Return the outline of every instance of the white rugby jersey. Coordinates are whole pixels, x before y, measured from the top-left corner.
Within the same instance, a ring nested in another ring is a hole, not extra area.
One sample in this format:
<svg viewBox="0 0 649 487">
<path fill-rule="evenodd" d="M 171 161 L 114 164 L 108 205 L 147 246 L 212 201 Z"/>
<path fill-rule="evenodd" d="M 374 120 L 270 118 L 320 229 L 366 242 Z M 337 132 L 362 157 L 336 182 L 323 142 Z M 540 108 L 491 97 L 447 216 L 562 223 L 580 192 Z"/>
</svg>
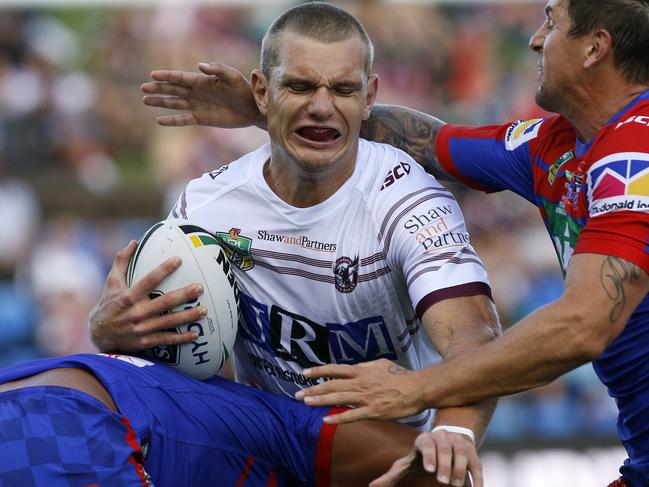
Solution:
<svg viewBox="0 0 649 487">
<path fill-rule="evenodd" d="M 485 269 L 470 244 L 461 211 L 453 196 L 405 153 L 388 145 L 361 140 L 354 173 L 328 200 L 309 208 L 296 208 L 284 202 L 271 190 L 263 176 L 263 166 L 270 156 L 270 144 L 189 183 L 169 216 L 188 219 L 217 236 L 226 250 L 240 287 L 240 326 L 234 351 L 236 380 L 271 392 L 293 396 L 298 389 L 319 383 L 302 375 L 304 368 L 331 363 L 351 364 L 385 357 L 408 369 L 421 369 L 441 360 L 419 319 L 432 304 L 447 298 L 490 293 Z M 421 429 L 430 427 L 432 413 L 428 410 L 404 421 Z"/>
</svg>

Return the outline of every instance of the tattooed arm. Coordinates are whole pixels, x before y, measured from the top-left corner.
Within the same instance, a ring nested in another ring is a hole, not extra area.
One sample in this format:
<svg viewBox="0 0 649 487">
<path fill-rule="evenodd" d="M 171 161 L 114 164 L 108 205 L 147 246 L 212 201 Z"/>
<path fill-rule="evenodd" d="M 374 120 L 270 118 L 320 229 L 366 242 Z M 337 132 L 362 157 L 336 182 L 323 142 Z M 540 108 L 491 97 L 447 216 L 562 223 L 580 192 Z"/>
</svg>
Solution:
<svg viewBox="0 0 649 487">
<path fill-rule="evenodd" d="M 649 275 L 635 264 L 617 257 L 595 254 L 577 254 L 572 257 L 566 278 L 565 291 L 559 299 L 529 315 L 493 341 L 482 346 L 475 354 L 464 354 L 440 364 L 431 377 L 432 388 L 424 393 L 423 402 L 439 407 L 470 403 L 479 400 L 523 391 L 546 384 L 583 364 L 597 359 L 620 334 L 633 312 L 649 292 Z"/>
<path fill-rule="evenodd" d="M 364 122 L 361 128 L 361 137 L 367 139 L 392 145 L 406 152 L 423 166 L 426 170 L 440 180 L 451 181 L 456 180 L 441 167 L 435 153 L 435 143 L 438 132 L 446 123 L 428 114 L 404 107 L 387 105 L 376 105 L 372 110 L 370 118 Z"/>
</svg>

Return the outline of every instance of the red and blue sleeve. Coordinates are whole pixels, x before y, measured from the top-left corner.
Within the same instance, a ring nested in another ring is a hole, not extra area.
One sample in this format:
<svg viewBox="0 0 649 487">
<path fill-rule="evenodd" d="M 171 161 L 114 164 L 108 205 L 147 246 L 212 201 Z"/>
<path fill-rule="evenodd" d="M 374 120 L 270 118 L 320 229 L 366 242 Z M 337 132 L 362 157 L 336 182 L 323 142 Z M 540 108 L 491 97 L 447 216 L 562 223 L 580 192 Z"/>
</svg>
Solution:
<svg viewBox="0 0 649 487">
<path fill-rule="evenodd" d="M 589 210 L 589 218 L 581 233 L 575 249 L 575 253 L 593 253 L 619 257 L 634 263 L 649 273 L 649 126 L 635 120 L 649 120 L 649 116 L 634 117 L 631 122 L 617 126 L 612 126 L 599 143 L 595 160 L 588 168 L 587 185 L 587 198 Z M 649 108 L 645 108 L 642 113 L 647 113 Z"/>
<path fill-rule="evenodd" d="M 543 119 L 536 119 L 497 126 L 474 127 L 447 125 L 442 128 L 436 140 L 436 154 L 443 168 L 460 181 L 472 188 L 486 192 L 495 192 L 509 189 L 530 201 L 534 201 L 534 189 L 532 169 L 531 143 L 538 135 Z"/>
</svg>

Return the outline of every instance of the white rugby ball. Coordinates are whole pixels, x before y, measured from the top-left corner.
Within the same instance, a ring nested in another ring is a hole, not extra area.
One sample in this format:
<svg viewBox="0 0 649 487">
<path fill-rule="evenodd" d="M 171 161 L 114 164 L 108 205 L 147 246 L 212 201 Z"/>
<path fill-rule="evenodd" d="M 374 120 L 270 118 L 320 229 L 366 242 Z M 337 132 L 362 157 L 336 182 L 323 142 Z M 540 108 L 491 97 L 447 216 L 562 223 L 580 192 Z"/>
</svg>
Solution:
<svg viewBox="0 0 649 487">
<path fill-rule="evenodd" d="M 130 261 L 127 273 L 127 284 L 131 286 L 171 256 L 179 256 L 182 260 L 180 267 L 165 279 L 150 295 L 152 299 L 193 283 L 202 284 L 204 292 L 198 299 L 173 309 L 173 312 L 203 305 L 208 309 L 207 315 L 200 321 L 177 327 L 177 332 L 194 331 L 199 335 L 195 342 L 180 345 L 160 346 L 145 351 L 146 355 L 153 357 L 201 381 L 215 375 L 224 364 L 231 353 L 237 333 L 238 313 L 238 292 L 228 259 L 214 235 L 186 220 L 178 219 L 168 219 L 154 225 L 142 236 Z"/>
</svg>

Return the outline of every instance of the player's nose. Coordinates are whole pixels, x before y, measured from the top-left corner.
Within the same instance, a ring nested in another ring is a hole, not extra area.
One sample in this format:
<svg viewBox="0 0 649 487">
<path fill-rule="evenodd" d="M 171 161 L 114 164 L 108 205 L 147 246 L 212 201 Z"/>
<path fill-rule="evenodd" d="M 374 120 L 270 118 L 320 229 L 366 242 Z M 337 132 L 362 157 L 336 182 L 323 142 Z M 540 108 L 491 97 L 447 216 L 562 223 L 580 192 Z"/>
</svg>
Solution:
<svg viewBox="0 0 649 487">
<path fill-rule="evenodd" d="M 528 45 L 533 51 L 538 52 L 542 49 L 545 38 L 544 26 L 541 26 L 530 38 Z"/>
<path fill-rule="evenodd" d="M 314 91 L 309 101 L 307 109 L 309 114 L 318 118 L 329 118 L 335 111 L 333 98 L 328 88 L 323 86 L 321 86 Z"/>
</svg>

